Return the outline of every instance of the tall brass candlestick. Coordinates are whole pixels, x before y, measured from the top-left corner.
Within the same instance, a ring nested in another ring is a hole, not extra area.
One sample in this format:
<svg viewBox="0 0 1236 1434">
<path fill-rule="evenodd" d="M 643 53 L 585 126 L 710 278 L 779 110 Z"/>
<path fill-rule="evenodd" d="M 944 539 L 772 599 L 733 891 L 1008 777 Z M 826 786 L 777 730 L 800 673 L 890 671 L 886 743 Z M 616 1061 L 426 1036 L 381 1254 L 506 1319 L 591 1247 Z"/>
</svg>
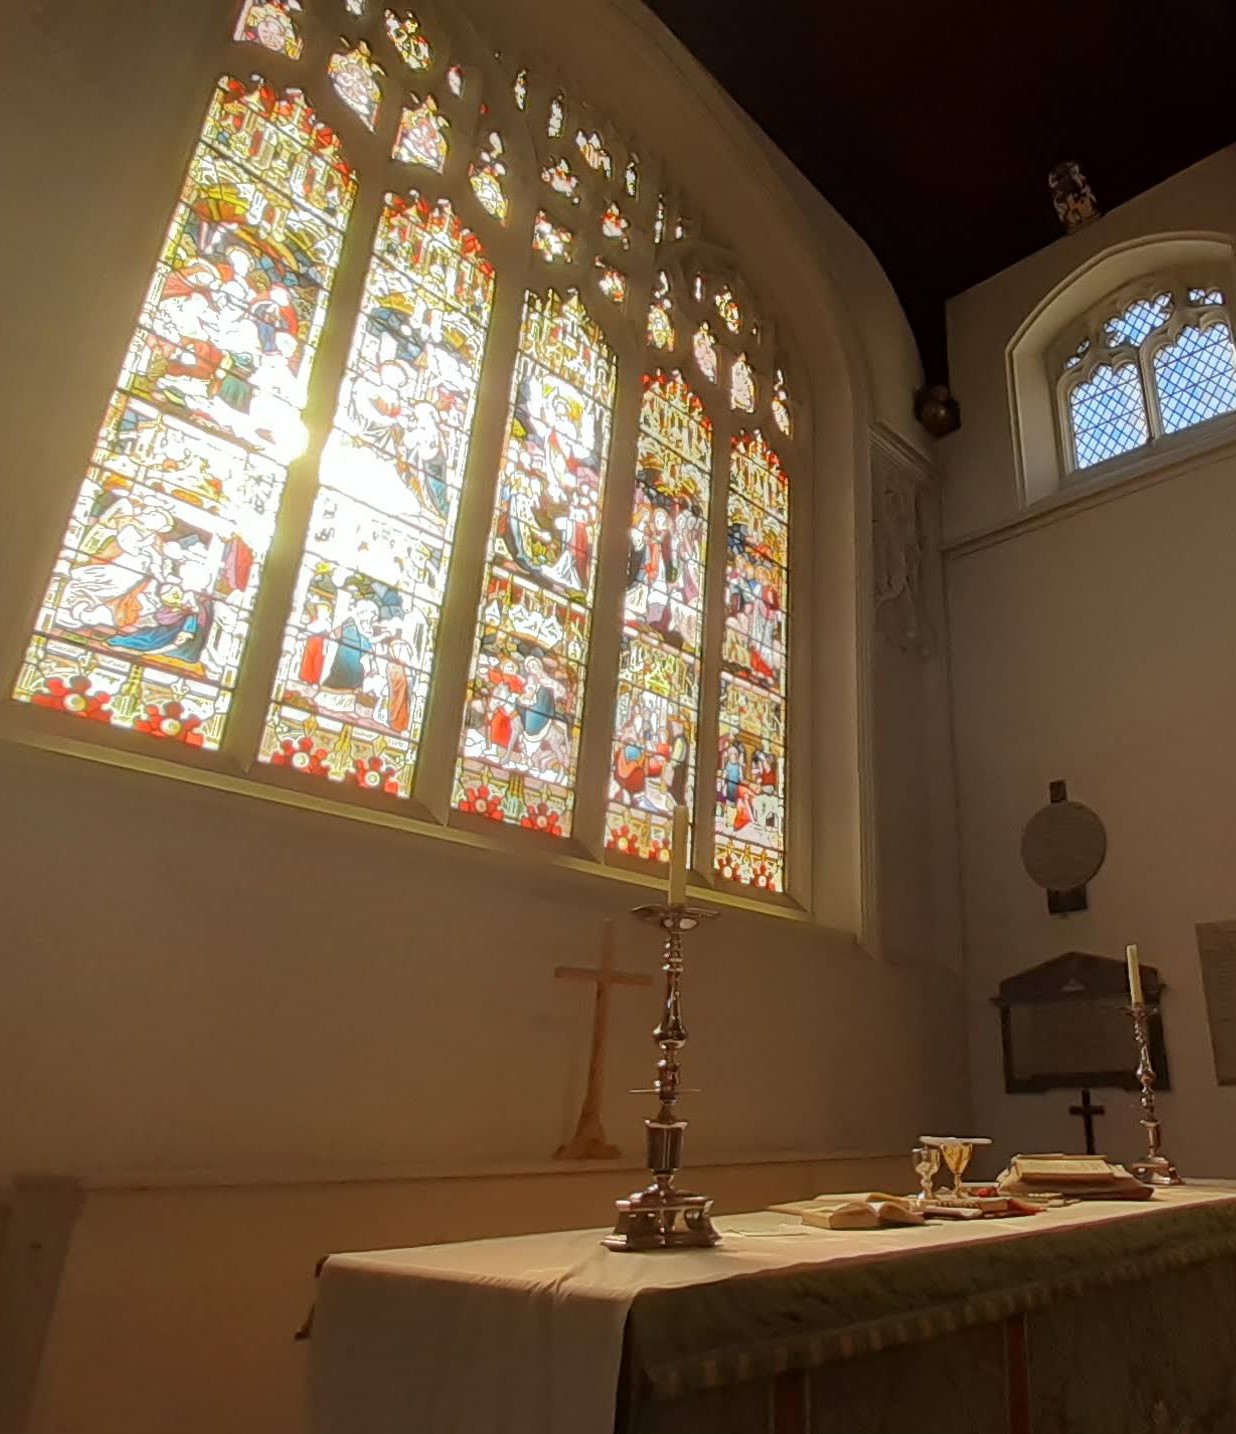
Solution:
<svg viewBox="0 0 1236 1434">
<path fill-rule="evenodd" d="M 1149 1029 L 1152 1009 L 1140 1000 L 1127 1007 L 1133 1019 L 1139 1056 L 1136 1074 L 1141 1086 L 1140 1101 L 1143 1113 L 1140 1122 L 1146 1134 L 1147 1155 L 1144 1160 L 1129 1164 L 1129 1168 L 1135 1178 L 1152 1185 L 1172 1186 L 1184 1183 L 1173 1163 L 1163 1155 L 1161 1145 L 1161 1130 L 1156 1111 L 1154 1089 L 1156 1077 L 1151 1058 Z"/>
<path fill-rule="evenodd" d="M 676 1190 L 672 1182 L 681 1165 L 686 1122 L 677 1116 L 675 1107 L 681 1094 L 679 1054 L 688 1037 L 681 1013 L 682 934 L 719 913 L 678 903 L 638 907 L 633 913 L 637 918 L 660 927 L 666 934 L 662 965 L 666 977 L 664 1009 L 653 1036 L 662 1053 L 653 1088 L 636 1093 L 655 1093 L 660 1103 L 656 1116 L 645 1121 L 648 1163 L 653 1183 L 616 1203 L 618 1215 L 614 1230 L 602 1243 L 616 1251 L 641 1251 L 662 1248 L 709 1247 L 721 1239 L 710 1220 L 711 1197 Z"/>
</svg>

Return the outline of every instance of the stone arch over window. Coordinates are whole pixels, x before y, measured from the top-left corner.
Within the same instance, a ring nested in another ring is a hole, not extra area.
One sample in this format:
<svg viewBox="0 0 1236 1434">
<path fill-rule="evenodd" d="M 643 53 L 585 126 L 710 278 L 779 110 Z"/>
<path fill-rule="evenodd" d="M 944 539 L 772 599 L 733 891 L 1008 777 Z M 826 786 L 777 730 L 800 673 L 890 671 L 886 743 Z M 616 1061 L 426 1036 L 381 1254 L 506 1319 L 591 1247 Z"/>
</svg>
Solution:
<svg viewBox="0 0 1236 1434">
<path fill-rule="evenodd" d="M 1230 236 L 1183 234 L 1142 239 L 1104 252 L 1075 272 L 1036 307 L 1007 348 L 1006 359 L 1017 471 L 1023 504 L 1029 505 L 1081 481 L 1126 474 L 1227 433 L 1236 404 L 1236 351 L 1233 347 L 1233 301 L 1236 297 L 1236 263 Z"/>
</svg>

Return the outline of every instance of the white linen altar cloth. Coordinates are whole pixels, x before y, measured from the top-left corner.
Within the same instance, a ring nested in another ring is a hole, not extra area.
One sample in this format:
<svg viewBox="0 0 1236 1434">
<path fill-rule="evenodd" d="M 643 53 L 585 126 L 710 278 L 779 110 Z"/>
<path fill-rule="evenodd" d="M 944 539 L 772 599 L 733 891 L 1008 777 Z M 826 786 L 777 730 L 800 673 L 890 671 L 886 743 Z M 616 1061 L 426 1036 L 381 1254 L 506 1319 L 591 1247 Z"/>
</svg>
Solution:
<svg viewBox="0 0 1236 1434">
<path fill-rule="evenodd" d="M 716 1249 L 620 1253 L 603 1248 L 600 1229 L 331 1256 L 319 1280 L 311 1343 L 313 1434 L 612 1434 L 626 1317 L 633 1298 L 642 1292 L 833 1263 L 879 1260 L 959 1243 L 1028 1238 L 1038 1232 L 1139 1217 L 1166 1208 L 1233 1199 L 1232 1192 L 1190 1186 L 1158 1191 L 1151 1201 L 1082 1203 L 1023 1218 L 843 1232 L 801 1226 L 785 1215 L 767 1212 L 719 1218 L 715 1222 L 725 1239 Z"/>
</svg>

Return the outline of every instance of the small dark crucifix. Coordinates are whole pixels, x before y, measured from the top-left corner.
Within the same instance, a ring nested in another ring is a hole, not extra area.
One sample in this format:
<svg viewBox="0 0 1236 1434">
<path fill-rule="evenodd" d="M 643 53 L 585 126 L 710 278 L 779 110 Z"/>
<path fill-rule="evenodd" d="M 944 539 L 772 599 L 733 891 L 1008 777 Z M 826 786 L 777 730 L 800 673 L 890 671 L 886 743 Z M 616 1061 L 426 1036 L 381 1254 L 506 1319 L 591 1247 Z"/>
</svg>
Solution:
<svg viewBox="0 0 1236 1434">
<path fill-rule="evenodd" d="M 1070 1116 L 1079 1116 L 1083 1119 L 1085 1139 L 1085 1152 L 1089 1155 L 1097 1154 L 1094 1135 L 1094 1117 L 1106 1115 L 1105 1106 L 1091 1103 L 1091 1091 L 1084 1087 L 1081 1091 L 1081 1103 L 1070 1106 L 1069 1110 Z"/>
<path fill-rule="evenodd" d="M 599 969 L 564 966 L 555 967 L 555 978 L 592 981 L 596 988 L 590 1057 L 586 1089 L 575 1133 L 571 1140 L 554 1152 L 557 1159 L 603 1159 L 616 1157 L 621 1153 L 618 1147 L 608 1142 L 601 1121 L 605 1049 L 608 1031 L 609 993 L 611 985 L 651 986 L 651 975 L 618 971 L 613 966 L 614 929 L 613 920 L 605 920 L 602 930 L 601 963 Z"/>
</svg>

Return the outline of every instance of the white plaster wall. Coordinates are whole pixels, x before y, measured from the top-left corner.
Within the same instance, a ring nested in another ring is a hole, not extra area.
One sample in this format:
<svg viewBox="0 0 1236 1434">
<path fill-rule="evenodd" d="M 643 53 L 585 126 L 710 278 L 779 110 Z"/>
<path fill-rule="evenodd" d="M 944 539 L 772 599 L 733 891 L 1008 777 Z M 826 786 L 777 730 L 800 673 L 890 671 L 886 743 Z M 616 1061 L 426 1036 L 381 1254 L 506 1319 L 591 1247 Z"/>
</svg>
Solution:
<svg viewBox="0 0 1236 1434">
<path fill-rule="evenodd" d="M 1108 250 L 1142 237 L 1197 232 L 1232 235 L 1236 230 L 1236 146 L 1229 146 L 1123 205 L 1072 235 L 1067 235 L 1001 273 L 953 298 L 948 305 L 948 336 L 951 385 L 962 406 L 962 428 L 939 444 L 939 461 L 945 469 L 944 536 L 946 544 L 1013 517 L 1019 507 L 1004 351 L 1037 305 L 1076 271 Z"/>
<path fill-rule="evenodd" d="M 1160 1103 L 1171 1152 L 1187 1173 L 1236 1175 L 1236 1090 L 1215 1084 L 1194 933 L 1194 923 L 1236 916 L 1236 757 L 1231 715 L 1236 705 L 1236 647 L 1232 629 L 1231 550 L 1236 524 L 1236 444 L 1221 446 L 953 551 L 947 563 L 973 1094 L 978 1124 L 1008 1148 L 1080 1149 L 1080 1123 L 1067 1116 L 1070 1095 L 1004 1096 L 997 1015 L 988 1002 L 1003 977 L 1069 949 L 1118 956 L 1131 940 L 1166 979 L 1165 1020 L 1173 1089 Z M 1236 151 L 1229 148 L 957 299 L 949 306 L 950 350 L 964 427 L 941 446 L 949 528 L 955 536 L 1012 520 L 1017 513 L 1004 369 L 1004 346 L 1039 301 L 1083 262 L 1133 238 L 1182 231 L 1236 232 Z M 1090 886 L 1090 911 L 1054 919 L 1019 864 L 1020 831 L 1057 777 L 1101 815 L 1109 834 L 1107 863 Z M 1132 1096 L 1108 1091 L 1100 1144 L 1114 1157 L 1132 1157 L 1140 1139 Z"/>
<path fill-rule="evenodd" d="M 0 1170 L 53 1169 L 92 1178 L 293 1179 L 543 1159 L 571 1129 L 586 1055 L 587 993 L 552 977 L 554 963 L 591 957 L 600 919 L 647 898 L 645 889 L 10 743 L 0 747 Z M 13 664 L 115 375 L 209 85 L 230 6 L 81 0 L 9 16 L 0 133 L 11 191 L 25 198 L 21 223 L 3 225 L 0 423 L 6 522 L 0 530 L 0 652 Z M 635 1 L 564 7 L 542 0 L 520 8 L 519 24 L 578 51 L 579 88 L 616 112 L 627 106 L 706 205 L 705 221 L 718 241 L 778 258 L 754 278 L 801 346 L 837 355 L 829 374 L 813 376 L 817 430 L 831 434 L 816 486 L 830 497 L 808 542 L 831 627 L 798 616 L 817 676 L 806 720 L 836 727 L 818 768 L 821 893 L 834 925 L 859 930 L 862 852 L 874 846 L 858 768 L 870 756 L 858 686 L 871 684 L 862 635 L 868 425 L 875 416 L 909 433 L 908 381 L 917 368 L 904 320 L 884 296 L 873 318 L 846 305 L 880 287 L 877 268 L 834 217 L 809 223 L 765 160 L 768 144 Z M 904 966 L 879 963 L 851 938 L 805 920 L 733 912 L 696 944 L 687 989 L 695 1158 L 797 1149 L 901 1149 L 920 1129 L 957 1119 L 965 1101 L 963 1051 L 937 1037 L 959 1023 L 959 980 L 933 969 L 938 937 L 925 933 Z M 648 1079 L 654 996 L 617 992 L 608 1121 L 629 1145 L 643 1107 L 621 1092 Z M 623 916 L 619 961 L 652 971 L 656 943 Z M 918 750 L 918 716 L 906 712 L 880 739 Z M 514 23 L 498 0 L 474 0 L 475 18 Z"/>
</svg>

